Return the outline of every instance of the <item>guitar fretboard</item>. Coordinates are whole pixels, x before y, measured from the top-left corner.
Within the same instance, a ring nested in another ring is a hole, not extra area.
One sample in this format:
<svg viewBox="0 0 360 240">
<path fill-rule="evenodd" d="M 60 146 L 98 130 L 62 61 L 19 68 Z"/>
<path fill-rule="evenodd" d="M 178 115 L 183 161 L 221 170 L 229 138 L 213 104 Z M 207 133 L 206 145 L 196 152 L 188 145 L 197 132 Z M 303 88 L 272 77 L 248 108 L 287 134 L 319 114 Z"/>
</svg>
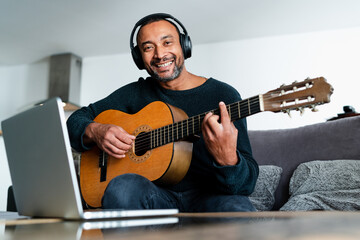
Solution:
<svg viewBox="0 0 360 240">
<path fill-rule="evenodd" d="M 201 125 L 203 120 L 207 113 L 207 112 L 202 114 L 191 117 L 185 120 L 168 125 L 162 127 L 151 131 L 142 133 L 138 135 L 135 141 L 135 152 L 145 152 L 152 149 L 165 145 L 169 143 L 174 142 L 185 139 L 189 137 L 197 134 L 201 132 Z M 259 95 L 254 97 L 230 104 L 226 105 L 231 121 L 234 121 L 251 115 L 257 113 L 261 111 L 261 95 Z M 210 111 L 215 114 L 220 116 L 220 108 Z"/>
</svg>

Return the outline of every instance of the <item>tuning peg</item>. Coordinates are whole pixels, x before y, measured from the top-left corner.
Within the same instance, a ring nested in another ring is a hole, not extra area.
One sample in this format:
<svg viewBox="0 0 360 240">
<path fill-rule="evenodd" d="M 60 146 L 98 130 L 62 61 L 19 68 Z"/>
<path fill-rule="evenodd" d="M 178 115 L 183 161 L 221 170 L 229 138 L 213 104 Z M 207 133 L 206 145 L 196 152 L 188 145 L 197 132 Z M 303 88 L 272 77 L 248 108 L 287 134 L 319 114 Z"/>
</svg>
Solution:
<svg viewBox="0 0 360 240">
<path fill-rule="evenodd" d="M 311 105 L 312 112 L 318 112 L 318 109 L 316 109 L 316 105 Z"/>
<path fill-rule="evenodd" d="M 303 107 L 298 107 L 294 110 L 299 111 L 300 111 L 300 115 L 303 115 L 304 109 Z"/>
<path fill-rule="evenodd" d="M 286 112 L 291 119 L 291 116 L 290 109 L 283 110 L 283 111 L 285 114 Z"/>
<path fill-rule="evenodd" d="M 300 114 L 302 117 L 304 113 L 304 108 L 302 107 L 299 108 Z"/>
</svg>

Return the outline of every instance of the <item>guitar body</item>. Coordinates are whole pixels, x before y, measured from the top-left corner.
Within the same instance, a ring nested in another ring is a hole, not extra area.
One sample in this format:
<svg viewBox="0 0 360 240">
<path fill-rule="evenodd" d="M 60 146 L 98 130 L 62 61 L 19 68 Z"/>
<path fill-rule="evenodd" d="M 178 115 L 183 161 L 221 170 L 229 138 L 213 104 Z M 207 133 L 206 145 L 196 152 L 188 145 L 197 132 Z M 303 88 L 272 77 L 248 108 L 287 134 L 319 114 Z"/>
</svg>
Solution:
<svg viewBox="0 0 360 240">
<path fill-rule="evenodd" d="M 80 165 L 80 186 L 82 195 L 86 203 L 92 207 L 101 207 L 101 199 L 108 184 L 112 179 L 121 174 L 132 173 L 138 174 L 143 176 L 151 181 L 155 181 L 158 184 L 175 184 L 182 180 L 189 168 L 192 156 L 192 143 L 185 141 L 178 141 L 169 143 L 160 147 L 149 150 L 140 155 L 136 155 L 134 149 L 128 152 L 125 158 L 121 159 L 117 159 L 110 156 L 106 156 L 106 165 L 100 168 L 104 154 L 97 146 L 82 154 Z M 137 113 L 132 115 L 115 110 L 107 110 L 98 115 L 93 121 L 105 124 L 112 124 L 120 126 L 127 132 L 136 136 L 142 133 L 189 118 L 184 111 L 162 102 L 157 101 L 150 104 Z"/>
</svg>

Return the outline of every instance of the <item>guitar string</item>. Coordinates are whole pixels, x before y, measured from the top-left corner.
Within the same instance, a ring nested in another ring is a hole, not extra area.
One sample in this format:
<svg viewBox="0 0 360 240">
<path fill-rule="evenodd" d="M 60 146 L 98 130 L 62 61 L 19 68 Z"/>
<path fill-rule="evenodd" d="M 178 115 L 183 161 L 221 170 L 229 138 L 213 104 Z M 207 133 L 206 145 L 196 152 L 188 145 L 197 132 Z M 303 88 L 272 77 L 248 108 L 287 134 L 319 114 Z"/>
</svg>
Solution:
<svg viewBox="0 0 360 240">
<path fill-rule="evenodd" d="M 177 128 L 181 127 L 183 132 L 184 128 L 187 130 L 192 127 L 190 135 L 194 134 L 200 130 L 199 127 L 198 120 L 194 120 L 200 116 L 201 121 L 199 122 L 201 123 L 206 113 L 184 120 L 180 122 L 165 126 L 155 130 L 147 132 L 139 136 L 136 140 L 136 147 L 138 151 L 145 150 L 140 147 L 149 147 L 149 136 L 151 139 L 151 132 L 157 132 L 153 138 L 156 142 L 161 142 L 160 145 L 164 145 L 164 144 L 178 140 L 184 137 L 182 132 L 180 133 L 181 137 L 179 137 L 179 130 L 174 130 L 178 124 Z M 254 106 L 254 98 L 251 102 L 247 103 L 248 101 L 240 103 L 240 112 L 240 116 L 246 116 L 250 113 L 242 107 L 250 105 L 250 108 Z M 231 112 L 233 113 L 232 115 L 238 116 L 239 114 L 237 105 L 239 105 L 238 103 L 227 105 L 231 110 L 235 109 L 236 110 Z M 256 107 L 259 107 L 260 104 L 256 103 Z M 159 145 L 159 143 L 155 143 L 155 145 Z M 144 145 L 142 143 L 145 141 Z M 257 102 L 259 101 L 256 99 Z M 196 129 L 196 131 L 193 130 Z M 212 110 L 215 111 L 217 110 Z"/>
<path fill-rule="evenodd" d="M 157 142 L 163 142 L 165 143 L 172 142 L 181 138 L 178 137 L 179 133 L 179 130 L 175 130 L 177 137 L 176 139 L 169 134 L 174 135 L 175 124 L 179 127 L 188 129 L 189 122 L 192 127 L 197 129 L 193 134 L 198 131 L 199 126 L 197 121 L 193 123 L 195 118 L 201 118 L 201 122 L 206 113 L 204 114 L 189 118 L 180 122 L 169 125 L 147 132 L 137 138 L 136 142 L 137 149 L 144 150 L 144 149 L 140 147 L 146 146 L 144 147 L 149 146 L 149 137 L 152 137 L 148 135 L 152 132 L 155 133 L 153 139 Z M 239 115 L 238 108 L 240 106 L 240 116 L 246 116 L 248 113 L 247 109 L 252 109 L 256 103 L 256 107 L 259 107 L 259 96 L 255 96 L 246 100 L 246 99 L 239 102 L 233 103 L 226 107 L 231 109 L 235 108 L 237 110 L 233 112 L 233 115 Z M 263 95 L 263 99 L 268 100 L 266 99 L 274 98 L 269 94 Z M 168 139 L 172 139 L 166 142 L 166 135 Z M 155 145 L 162 145 L 164 144 L 155 143 Z M 269 106 L 265 101 L 264 105 Z M 220 110 L 218 109 L 212 111 L 214 112 Z M 249 108 L 244 109 L 245 105 Z M 145 141 L 144 145 L 141 144 Z M 183 133 L 180 134 L 183 135 Z"/>
<path fill-rule="evenodd" d="M 204 113 L 199 115 L 183 120 L 179 122 L 168 125 L 162 127 L 145 133 L 136 138 L 136 151 L 143 151 L 148 150 L 152 147 L 148 145 L 155 145 L 151 148 L 155 148 L 180 139 L 184 138 L 183 133 L 184 127 L 188 130 L 190 121 L 192 128 L 197 130 L 192 132 L 193 135 L 200 130 L 201 124 L 203 119 L 207 113 Z M 259 96 L 257 96 L 227 105 L 225 106 L 231 109 L 236 108 L 232 115 L 239 116 L 239 106 L 240 108 L 240 116 L 247 116 L 248 112 L 248 109 L 251 109 L 255 104 L 257 108 L 260 105 Z M 274 98 L 271 94 L 263 94 L 263 100 Z M 200 118 L 200 126 L 197 121 L 195 121 L 195 118 Z M 179 137 L 179 127 L 183 128 L 182 129 L 180 135 L 183 137 Z M 214 112 L 219 111 L 219 109 L 215 109 L 208 112 Z M 271 106 L 271 104 L 263 103 L 266 106 Z M 156 142 L 153 144 L 150 142 L 154 140 Z M 152 131 L 154 134 L 153 138 L 151 135 Z M 178 125 L 174 132 L 175 125 Z M 243 109 L 246 105 L 247 109 Z"/>
<path fill-rule="evenodd" d="M 238 106 L 240 102 L 240 116 L 246 115 L 248 113 L 247 109 L 254 107 L 254 105 L 258 106 L 259 102 L 259 96 L 254 96 L 256 97 L 249 98 L 247 101 L 246 99 L 239 102 L 234 103 L 227 105 L 227 109 L 229 106 L 231 109 L 235 107 L 236 111 L 233 115 L 237 115 L 239 114 L 237 106 Z M 203 118 L 207 113 L 203 113 L 203 114 L 198 115 L 182 121 L 168 125 L 149 131 L 150 132 L 160 131 L 160 135 L 163 134 L 161 129 L 169 128 L 173 128 L 174 125 L 177 124 L 181 127 L 180 123 L 184 123 L 182 125 L 186 124 L 190 119 L 199 118 L 200 115 L 201 121 Z M 137 138 L 138 145 L 140 143 L 142 139 L 147 140 L 148 140 L 148 136 L 143 135 L 139 136 L 141 138 Z M 269 99 L 273 97 L 267 95 L 263 95 L 265 99 Z M 214 112 L 219 111 L 219 109 L 215 109 L 208 112 Z M 197 125 L 193 127 L 200 127 Z M 248 107 L 245 110 L 244 107 Z M 159 133 L 156 134 L 159 135 Z"/>
<path fill-rule="evenodd" d="M 173 124 L 167 125 L 157 129 L 144 133 L 135 139 L 135 143 L 136 151 L 140 151 L 150 150 L 151 141 L 155 141 L 153 148 L 184 138 L 183 133 L 184 128 L 189 131 L 189 123 L 190 121 L 191 133 L 187 135 L 195 134 L 196 132 L 200 131 L 201 123 L 207 112 L 181 121 Z M 227 105 L 226 107 L 231 109 L 233 116 L 237 116 L 236 119 L 239 118 L 239 107 L 240 109 L 240 117 L 249 115 L 249 106 L 250 109 L 256 105 L 256 107 L 259 107 L 259 97 L 257 96 L 246 100 L 245 100 Z M 216 112 L 220 109 L 215 109 L 208 112 L 214 112 Z M 179 126 L 181 129 L 180 136 L 179 138 Z M 199 120 L 195 120 L 196 118 L 200 118 L 200 125 Z M 174 132 L 175 125 L 178 125 Z M 191 130 L 196 129 L 195 133 Z M 151 134 L 152 131 L 155 134 Z M 247 109 L 243 108 L 247 107 Z M 150 135 L 154 135 L 153 137 Z"/>
<path fill-rule="evenodd" d="M 162 127 L 151 131 L 160 131 L 162 132 L 168 130 L 165 128 L 172 128 L 172 126 L 178 124 L 176 125 L 180 125 L 180 127 L 183 127 L 179 124 L 182 123 L 182 125 L 186 124 L 189 122 L 194 121 L 191 119 L 199 118 L 199 116 L 202 120 L 207 113 L 204 113 L 193 117 L 191 117 L 188 119 L 168 125 Z M 240 109 L 240 116 L 242 115 L 246 115 L 248 112 L 246 109 Z M 235 104 L 231 104 L 230 108 L 232 109 L 238 105 L 236 102 Z M 235 110 L 232 115 L 238 115 L 238 108 L 236 108 L 236 112 Z M 199 127 L 197 123 L 199 122 L 197 121 L 196 120 L 194 127 Z M 252 108 L 254 105 L 254 103 L 251 103 Z M 245 106 L 249 105 L 245 103 L 241 105 L 247 105 Z M 142 135 L 138 137 L 143 137 L 143 135 Z M 212 110 L 213 112 L 217 110 Z M 164 129 L 163 131 L 160 129 Z M 136 139 L 139 140 L 140 138 Z M 239 107 L 241 108 L 241 106 Z M 170 129 L 172 130 L 174 129 Z M 149 132 L 151 132 L 150 130 Z M 244 113 L 245 111 L 245 114 Z M 189 121 L 190 120 L 192 121 Z"/>
</svg>

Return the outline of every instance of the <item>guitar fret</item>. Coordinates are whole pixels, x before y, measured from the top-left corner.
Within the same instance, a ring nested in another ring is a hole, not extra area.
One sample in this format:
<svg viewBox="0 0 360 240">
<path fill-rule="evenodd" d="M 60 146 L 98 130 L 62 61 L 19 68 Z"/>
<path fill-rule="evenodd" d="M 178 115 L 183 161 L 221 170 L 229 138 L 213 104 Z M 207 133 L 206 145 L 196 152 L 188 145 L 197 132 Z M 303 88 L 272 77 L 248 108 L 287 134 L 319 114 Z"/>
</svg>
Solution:
<svg viewBox="0 0 360 240">
<path fill-rule="evenodd" d="M 157 128 L 157 146 L 159 146 L 160 138 L 159 128 L 158 130 Z"/>
<path fill-rule="evenodd" d="M 166 131 L 164 130 L 166 130 L 164 126 L 162 129 L 163 133 L 162 134 L 161 145 L 164 145 L 165 143 L 166 137 L 165 133 L 166 135 Z"/>
<path fill-rule="evenodd" d="M 228 111 L 230 119 L 232 119 L 231 116 L 231 105 L 228 105 Z"/>
<path fill-rule="evenodd" d="M 186 136 L 189 136 L 189 119 L 187 119 L 186 122 L 186 134 L 187 132 Z"/>
<path fill-rule="evenodd" d="M 181 140 L 183 137 L 183 122 L 181 122 Z"/>
<path fill-rule="evenodd" d="M 163 130 L 163 128 L 160 128 L 160 147 L 162 145 L 164 137 L 164 134 L 161 132 L 165 132 L 161 130 Z"/>
<path fill-rule="evenodd" d="M 200 130 L 201 122 L 201 115 L 199 115 L 198 118 L 199 123 L 198 124 Z"/>
<path fill-rule="evenodd" d="M 155 130 L 151 131 L 151 140 L 152 148 L 155 148 L 154 135 L 154 131 Z"/>
<path fill-rule="evenodd" d="M 156 133 L 156 130 L 153 130 L 152 132 L 152 136 L 153 148 L 157 147 L 156 146 L 156 141 L 155 137 Z"/>
<path fill-rule="evenodd" d="M 157 132 L 156 128 L 153 132 L 153 136 L 154 134 L 153 138 L 154 148 L 156 147 L 156 130 Z"/>
<path fill-rule="evenodd" d="M 165 138 L 166 131 L 165 133 L 165 128 L 160 129 L 164 132 L 163 133 L 161 136 L 161 140 L 160 145 L 163 145 L 164 141 L 165 143 L 166 136 Z"/>
<path fill-rule="evenodd" d="M 172 127 L 172 134 L 173 132 L 172 137 L 173 142 L 175 139 L 174 138 L 174 134 L 175 122 L 174 125 Z"/>
<path fill-rule="evenodd" d="M 176 133 L 177 131 L 177 127 L 174 127 L 178 124 L 176 123 L 174 123 L 173 130 L 173 140 L 176 141 L 177 139 Z"/>
<path fill-rule="evenodd" d="M 153 131 L 150 131 L 150 144 L 151 150 L 153 147 L 152 134 Z"/>
<path fill-rule="evenodd" d="M 154 144 L 156 148 L 157 146 L 157 129 L 155 129 L 154 134 Z"/>
<path fill-rule="evenodd" d="M 159 128 L 159 146 L 161 146 L 162 140 L 162 128 Z"/>
<path fill-rule="evenodd" d="M 170 141 L 170 125 L 168 125 L 168 142 L 167 143 L 171 142 Z"/>
</svg>

